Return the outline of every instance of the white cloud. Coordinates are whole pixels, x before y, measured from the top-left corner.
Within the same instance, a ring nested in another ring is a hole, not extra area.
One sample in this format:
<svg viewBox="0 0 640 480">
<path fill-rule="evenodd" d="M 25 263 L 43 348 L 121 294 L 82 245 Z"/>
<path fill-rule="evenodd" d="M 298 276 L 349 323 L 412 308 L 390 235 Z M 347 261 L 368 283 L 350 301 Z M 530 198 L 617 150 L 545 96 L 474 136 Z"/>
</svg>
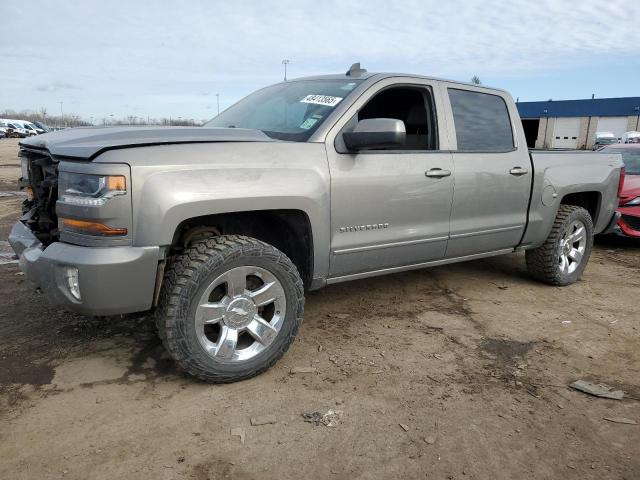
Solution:
<svg viewBox="0 0 640 480">
<path fill-rule="evenodd" d="M 607 56 L 629 57 L 638 63 L 639 28 L 633 16 L 638 7 L 632 0 L 584 1 L 549 0 L 475 1 L 410 0 L 399 2 L 372 0 L 362 2 L 293 0 L 271 2 L 261 1 L 115 1 L 51 2 L 44 0 L 30 0 L 28 10 L 17 3 L 2 2 L 0 9 L 0 63 L 0 83 L 0 107 L 25 108 L 58 101 L 52 94 L 69 96 L 85 114 L 133 113 L 158 115 L 196 110 L 193 116 L 210 116 L 201 93 L 222 92 L 223 105 L 256 87 L 281 80 L 281 59 L 289 57 L 292 76 L 343 71 L 354 61 L 361 61 L 366 68 L 378 71 L 404 71 L 466 79 L 475 74 L 497 76 L 530 76 L 553 70 L 577 68 Z M 54 85 L 79 85 L 80 90 L 67 91 Z M 123 112 L 123 105 L 136 106 L 140 112 Z"/>
</svg>

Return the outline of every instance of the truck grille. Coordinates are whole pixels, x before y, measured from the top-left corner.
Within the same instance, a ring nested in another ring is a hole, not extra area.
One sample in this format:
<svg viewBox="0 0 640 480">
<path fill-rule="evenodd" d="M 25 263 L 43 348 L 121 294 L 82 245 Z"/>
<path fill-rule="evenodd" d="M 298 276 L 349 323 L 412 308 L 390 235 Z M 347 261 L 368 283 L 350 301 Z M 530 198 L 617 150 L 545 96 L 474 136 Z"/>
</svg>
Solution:
<svg viewBox="0 0 640 480">
<path fill-rule="evenodd" d="M 629 215 L 624 215 L 624 213 L 622 216 L 622 220 L 630 227 L 635 230 L 636 230 L 640 231 L 640 217 L 633 216 Z"/>
<path fill-rule="evenodd" d="M 58 162 L 51 157 L 48 152 L 21 148 L 19 156 L 28 160 L 29 170 L 29 180 L 20 179 L 20 186 L 24 188 L 31 187 L 33 194 L 33 198 L 29 198 L 23 202 L 23 221 L 34 233 L 42 243 L 46 245 L 57 240 L 58 236 L 56 211 L 58 172 Z"/>
</svg>

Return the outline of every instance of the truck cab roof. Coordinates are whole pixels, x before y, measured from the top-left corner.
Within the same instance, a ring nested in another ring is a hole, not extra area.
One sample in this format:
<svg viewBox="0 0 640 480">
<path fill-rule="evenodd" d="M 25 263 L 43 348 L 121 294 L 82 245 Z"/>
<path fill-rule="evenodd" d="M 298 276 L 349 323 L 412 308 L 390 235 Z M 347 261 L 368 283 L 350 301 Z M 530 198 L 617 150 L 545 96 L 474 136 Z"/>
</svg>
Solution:
<svg viewBox="0 0 640 480">
<path fill-rule="evenodd" d="M 484 89 L 503 93 L 507 93 L 505 90 L 480 84 L 476 84 L 472 83 L 423 75 L 394 72 L 369 72 L 365 70 L 357 75 L 350 75 L 348 72 L 344 74 L 329 74 L 300 77 L 289 80 L 289 82 L 315 80 L 347 80 L 351 79 L 379 81 L 388 78 L 394 78 L 403 77 L 409 79 L 416 79 L 436 81 L 456 84 L 464 86 Z"/>
</svg>

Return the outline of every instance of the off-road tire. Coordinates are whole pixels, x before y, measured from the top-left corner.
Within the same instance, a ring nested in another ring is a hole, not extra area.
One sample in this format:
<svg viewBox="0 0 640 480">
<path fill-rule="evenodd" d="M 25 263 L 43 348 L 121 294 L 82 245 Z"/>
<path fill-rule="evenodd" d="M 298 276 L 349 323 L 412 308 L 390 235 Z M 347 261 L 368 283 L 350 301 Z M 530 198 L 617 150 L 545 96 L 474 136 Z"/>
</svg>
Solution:
<svg viewBox="0 0 640 480">
<path fill-rule="evenodd" d="M 550 233 L 543 245 L 537 248 L 526 251 L 526 263 L 529 274 L 536 280 L 556 286 L 565 286 L 576 282 L 581 276 L 588 262 L 593 244 L 594 227 L 592 219 L 588 211 L 581 207 L 570 205 L 561 205 L 559 209 Z M 559 264 L 560 244 L 563 234 L 576 219 L 582 222 L 586 230 L 586 247 L 580 263 L 574 271 L 567 275 L 562 272 Z"/>
<path fill-rule="evenodd" d="M 297 269 L 288 257 L 273 246 L 253 238 L 237 235 L 223 235 L 196 241 L 180 255 L 170 260 L 165 273 L 155 317 L 157 329 L 165 347 L 180 367 L 190 375 L 209 383 L 227 383 L 247 379 L 265 371 L 281 358 L 293 341 L 303 318 L 304 306 L 303 284 Z M 277 336 L 269 346 L 254 358 L 232 364 L 219 362 L 207 354 L 196 336 L 194 314 L 199 299 L 208 284 L 221 274 L 233 268 L 246 265 L 258 266 L 267 270 L 277 277 L 284 290 L 287 306 L 283 324 Z"/>
</svg>

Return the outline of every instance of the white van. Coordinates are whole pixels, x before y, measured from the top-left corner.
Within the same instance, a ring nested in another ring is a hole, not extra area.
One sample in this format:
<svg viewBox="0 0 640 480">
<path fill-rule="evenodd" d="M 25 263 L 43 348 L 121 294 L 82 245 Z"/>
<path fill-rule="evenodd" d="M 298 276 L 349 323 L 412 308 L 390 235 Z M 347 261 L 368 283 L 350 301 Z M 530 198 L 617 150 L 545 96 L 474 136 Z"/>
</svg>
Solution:
<svg viewBox="0 0 640 480">
<path fill-rule="evenodd" d="M 628 131 L 623 134 L 621 139 L 622 143 L 640 143 L 640 132 L 636 131 Z"/>
<path fill-rule="evenodd" d="M 15 125 L 20 127 L 26 131 L 28 137 L 29 136 L 33 136 L 37 135 L 42 132 L 37 131 L 39 130 L 35 125 L 30 122 L 22 120 L 10 119 L 8 120 Z"/>
<path fill-rule="evenodd" d="M 593 150 L 596 150 L 606 145 L 615 144 L 613 143 L 618 143 L 617 137 L 611 132 L 600 131 L 595 133 L 595 141 L 593 146 Z"/>
<path fill-rule="evenodd" d="M 13 136 L 18 136 L 16 137 L 24 138 L 29 136 L 33 136 L 33 133 L 29 130 L 25 128 L 21 121 L 10 119 L 0 119 L 0 127 L 5 128 L 5 129 L 9 128 L 13 130 Z"/>
</svg>

